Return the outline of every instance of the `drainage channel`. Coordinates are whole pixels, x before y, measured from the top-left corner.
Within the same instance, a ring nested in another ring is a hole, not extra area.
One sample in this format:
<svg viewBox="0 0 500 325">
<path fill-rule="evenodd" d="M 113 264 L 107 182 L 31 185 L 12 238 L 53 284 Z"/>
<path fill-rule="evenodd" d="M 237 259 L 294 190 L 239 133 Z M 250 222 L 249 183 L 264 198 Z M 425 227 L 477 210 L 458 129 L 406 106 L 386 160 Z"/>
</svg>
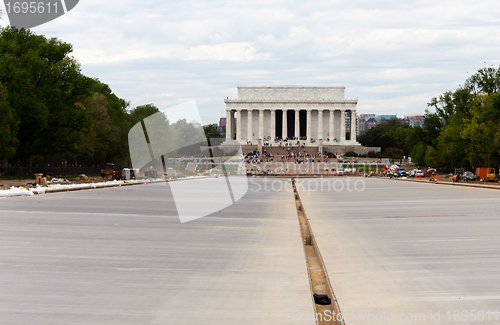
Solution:
<svg viewBox="0 0 500 325">
<path fill-rule="evenodd" d="M 311 228 L 295 185 L 293 186 L 295 201 L 304 249 L 308 272 L 312 297 L 314 302 L 316 319 L 317 325 L 325 325 L 329 324 L 346 325 L 342 317 L 339 305 L 335 297 L 331 284 L 327 275 L 326 269 L 317 245 Z"/>
</svg>

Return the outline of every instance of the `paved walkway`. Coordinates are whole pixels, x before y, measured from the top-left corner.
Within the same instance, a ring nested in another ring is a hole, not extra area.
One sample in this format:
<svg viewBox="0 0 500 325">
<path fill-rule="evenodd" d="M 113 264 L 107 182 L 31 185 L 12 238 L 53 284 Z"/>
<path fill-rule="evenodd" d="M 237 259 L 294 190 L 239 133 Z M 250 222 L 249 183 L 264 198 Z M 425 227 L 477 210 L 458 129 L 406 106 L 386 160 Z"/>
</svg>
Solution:
<svg viewBox="0 0 500 325">
<path fill-rule="evenodd" d="M 277 186 L 275 191 L 265 192 L 261 180 L 253 179 L 248 195 L 236 204 L 210 216 L 184 224 L 179 222 L 167 183 L 138 186 L 51 194 L 38 196 L 0 199 L 0 313 L 0 324 L 250 324 L 291 324 L 294 313 L 299 315 L 313 313 L 313 308 L 293 195 Z M 196 204 L 204 204 L 201 197 L 196 199 Z M 306 321 L 299 324 L 315 324 Z"/>
<path fill-rule="evenodd" d="M 339 179 L 324 179 L 322 185 L 313 179 L 302 179 L 298 181 L 300 194 L 342 311 L 348 319 L 347 324 L 494 324 L 500 322 L 500 313 L 496 316 L 500 300 L 500 227 L 499 206 L 500 192 L 487 189 L 451 186 L 380 179 L 351 179 L 350 186 L 351 192 L 347 190 L 347 178 Z M 394 315 L 394 322 L 386 319 Z M 386 321 L 380 321 L 385 312 Z"/>
</svg>

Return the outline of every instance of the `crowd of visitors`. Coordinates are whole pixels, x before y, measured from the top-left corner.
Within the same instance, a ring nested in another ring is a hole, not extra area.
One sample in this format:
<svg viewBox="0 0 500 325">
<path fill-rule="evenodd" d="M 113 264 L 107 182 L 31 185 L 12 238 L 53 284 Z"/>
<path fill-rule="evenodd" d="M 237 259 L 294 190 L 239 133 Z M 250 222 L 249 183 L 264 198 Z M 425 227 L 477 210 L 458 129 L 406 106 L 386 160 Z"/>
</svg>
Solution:
<svg viewBox="0 0 500 325">
<path fill-rule="evenodd" d="M 306 137 L 288 137 L 284 138 L 276 137 L 273 139 L 269 136 L 268 136 L 263 139 L 263 146 L 266 146 L 271 147 L 277 145 L 282 146 L 283 143 L 288 144 L 300 145 L 302 143 L 299 141 L 306 141 L 309 139 Z M 310 137 L 309 142 L 311 143 L 315 143 L 318 141 L 315 139 Z M 247 141 L 246 145 L 253 145 L 253 141 Z M 339 142 L 339 139 L 335 138 L 331 141 L 335 142 Z M 326 138 L 326 142 L 330 142 L 330 138 Z"/>
<path fill-rule="evenodd" d="M 295 163 L 299 164 L 306 163 L 323 162 L 329 163 L 331 158 L 327 155 L 326 151 L 324 154 L 319 153 L 315 154 L 311 154 L 307 153 L 303 147 L 295 147 L 295 151 L 293 146 L 288 147 L 286 146 L 282 146 L 283 152 L 279 152 L 279 151 L 274 154 L 267 151 L 268 150 L 263 150 L 262 154 L 257 151 L 247 157 L 246 161 L 249 163 L 256 164 L 269 162 L 270 163 Z"/>
</svg>

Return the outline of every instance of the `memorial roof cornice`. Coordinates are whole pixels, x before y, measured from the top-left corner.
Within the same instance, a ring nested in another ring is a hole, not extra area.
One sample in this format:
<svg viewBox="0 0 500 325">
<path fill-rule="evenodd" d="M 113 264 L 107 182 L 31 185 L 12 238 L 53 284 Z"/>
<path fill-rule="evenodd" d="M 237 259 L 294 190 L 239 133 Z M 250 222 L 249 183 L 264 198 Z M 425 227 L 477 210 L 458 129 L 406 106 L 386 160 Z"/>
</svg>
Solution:
<svg viewBox="0 0 500 325">
<path fill-rule="evenodd" d="M 317 86 L 297 85 L 278 85 L 276 86 L 237 86 L 237 88 L 262 89 L 345 89 L 345 86 Z"/>
<path fill-rule="evenodd" d="M 353 104 L 354 103 L 358 104 L 358 100 L 302 100 L 251 100 L 253 99 L 244 100 L 224 99 L 225 104 L 235 104 L 242 103 L 240 104 L 260 103 L 258 104 L 266 103 L 277 104 L 275 103 L 282 104 L 280 103 L 287 104 L 301 104 L 305 103 L 310 104 L 323 104 L 336 103 L 340 104 L 347 103 Z"/>
</svg>

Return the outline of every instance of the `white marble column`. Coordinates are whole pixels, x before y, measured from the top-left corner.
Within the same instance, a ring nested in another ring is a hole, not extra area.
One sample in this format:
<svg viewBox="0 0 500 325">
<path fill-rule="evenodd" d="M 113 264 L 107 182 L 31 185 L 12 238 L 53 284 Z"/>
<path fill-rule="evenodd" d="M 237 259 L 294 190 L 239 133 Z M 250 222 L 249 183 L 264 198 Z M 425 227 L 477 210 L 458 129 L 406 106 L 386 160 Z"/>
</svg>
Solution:
<svg viewBox="0 0 500 325">
<path fill-rule="evenodd" d="M 237 121 L 236 136 L 236 140 L 241 141 L 242 139 L 241 125 L 242 121 L 242 111 L 241 109 L 237 109 Z"/>
<path fill-rule="evenodd" d="M 334 138 L 334 114 L 335 110 L 334 109 L 330 109 L 329 114 L 330 112 L 329 119 L 329 136 L 330 142 L 333 142 Z"/>
<path fill-rule="evenodd" d="M 350 138 L 352 142 L 356 142 L 356 110 L 351 110 L 351 125 Z"/>
<path fill-rule="evenodd" d="M 288 110 L 284 109 L 281 111 L 283 112 L 282 125 L 282 139 L 288 138 L 287 137 L 287 111 Z"/>
<path fill-rule="evenodd" d="M 276 136 L 276 111 L 275 109 L 271 109 L 271 119 L 270 132 L 271 140 L 275 140 L 274 139 Z"/>
<path fill-rule="evenodd" d="M 263 140 L 264 138 L 264 109 L 259 109 L 259 138 Z"/>
<path fill-rule="evenodd" d="M 226 140 L 232 140 L 232 123 L 232 112 L 230 109 L 226 111 Z"/>
<path fill-rule="evenodd" d="M 346 137 L 346 121 L 345 117 L 346 111 L 345 109 L 341 109 L 341 117 L 340 134 L 340 141 L 343 142 L 345 141 Z"/>
<path fill-rule="evenodd" d="M 323 110 L 320 108 L 318 111 L 318 140 L 323 139 Z"/>
<path fill-rule="evenodd" d="M 310 109 L 308 109 L 307 112 L 307 124 L 306 128 L 307 128 L 306 132 L 307 140 L 310 141 L 311 137 L 312 137 L 311 122 L 312 117 L 311 116 L 312 114 Z"/>
<path fill-rule="evenodd" d="M 253 114 L 252 109 L 248 109 L 247 111 L 248 116 L 247 121 L 248 119 L 247 126 L 248 124 L 247 141 L 252 141 L 253 139 Z"/>
<path fill-rule="evenodd" d="M 300 136 L 300 112 L 297 108 L 295 111 L 295 121 L 294 136 L 297 138 L 301 137 Z"/>
</svg>

